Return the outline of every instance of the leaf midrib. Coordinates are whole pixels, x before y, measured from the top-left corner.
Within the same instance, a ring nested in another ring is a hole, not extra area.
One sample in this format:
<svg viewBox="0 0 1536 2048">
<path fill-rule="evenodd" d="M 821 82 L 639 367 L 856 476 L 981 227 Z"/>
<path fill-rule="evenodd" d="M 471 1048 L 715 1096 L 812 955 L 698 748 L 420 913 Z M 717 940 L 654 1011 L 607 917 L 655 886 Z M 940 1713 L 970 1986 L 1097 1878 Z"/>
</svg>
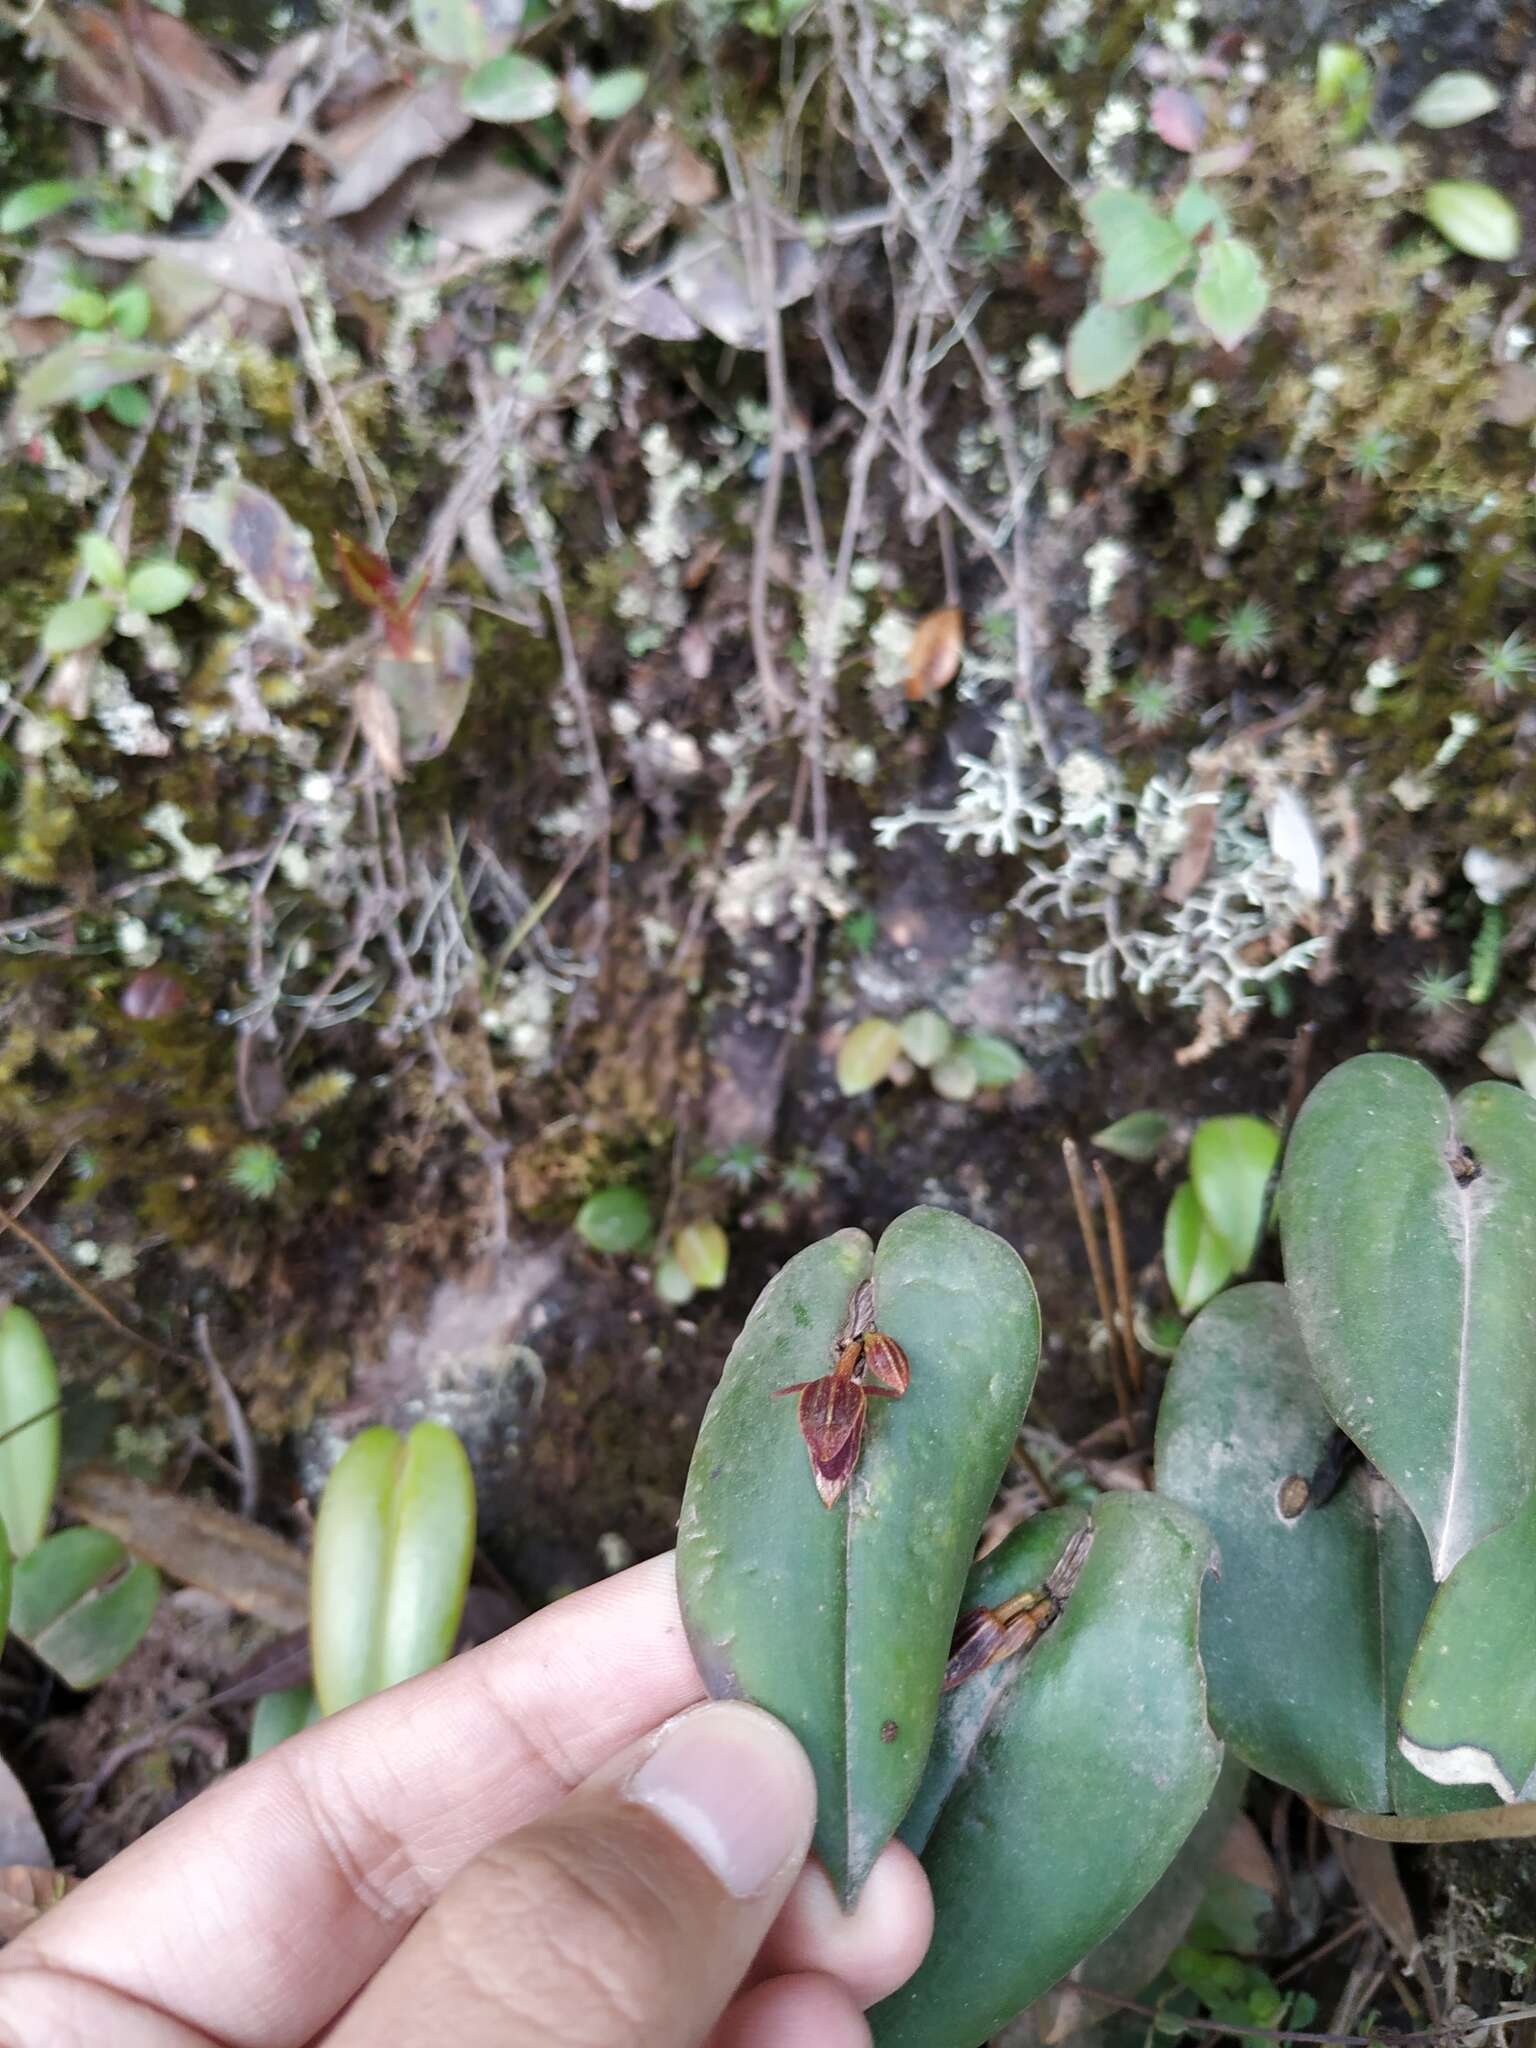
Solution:
<svg viewBox="0 0 1536 2048">
<path fill-rule="evenodd" d="M 1449 1555 L 1452 1539 L 1454 1514 L 1465 1461 L 1464 1445 L 1469 1371 L 1474 1240 L 1473 1191 L 1480 1183 L 1480 1177 L 1462 1184 L 1451 1171 L 1451 1186 L 1460 1225 L 1460 1269 L 1461 1291 L 1456 1382 L 1456 1408 L 1449 1479 L 1433 1563 L 1436 1582 L 1442 1581 L 1456 1559 Z M 1461 1142 L 1452 1117 L 1452 1143 Z"/>
</svg>

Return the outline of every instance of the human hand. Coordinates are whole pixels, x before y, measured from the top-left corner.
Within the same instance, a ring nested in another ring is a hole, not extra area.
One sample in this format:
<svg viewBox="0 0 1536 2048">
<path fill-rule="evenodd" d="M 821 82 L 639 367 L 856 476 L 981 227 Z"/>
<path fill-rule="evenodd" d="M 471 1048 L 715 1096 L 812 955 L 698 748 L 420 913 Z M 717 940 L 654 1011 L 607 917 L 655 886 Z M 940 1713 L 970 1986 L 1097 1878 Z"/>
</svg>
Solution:
<svg viewBox="0 0 1536 2048">
<path fill-rule="evenodd" d="M 899 1845 L 882 1855 L 852 1915 L 842 1914 L 825 1873 L 807 1860 L 815 1793 L 805 1754 L 777 1721 L 741 1703 L 707 1704 L 680 1625 L 671 1558 L 659 1558 L 546 1609 L 500 1639 L 310 1729 L 218 1783 L 85 1883 L 0 1955 L 0 2048 L 358 2048 L 841 2048 L 867 2048 L 862 2007 L 893 1991 L 916 1968 L 931 1932 L 931 1905 L 920 1865 Z"/>
</svg>

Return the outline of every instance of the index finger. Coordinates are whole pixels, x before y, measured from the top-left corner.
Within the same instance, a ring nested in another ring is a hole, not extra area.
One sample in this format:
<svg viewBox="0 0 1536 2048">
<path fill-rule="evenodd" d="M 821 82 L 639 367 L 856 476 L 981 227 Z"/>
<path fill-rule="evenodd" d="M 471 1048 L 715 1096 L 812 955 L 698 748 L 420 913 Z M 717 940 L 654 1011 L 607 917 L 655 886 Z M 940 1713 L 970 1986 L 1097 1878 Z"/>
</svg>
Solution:
<svg viewBox="0 0 1536 2048">
<path fill-rule="evenodd" d="M 0 1970 L 41 1966 L 103 1985 L 240 2048 L 300 2048 L 347 2004 L 449 1879 L 487 1847 L 545 1810 L 621 1748 L 704 1695 L 679 1619 L 672 1557 L 663 1556 L 557 1603 L 493 1642 L 304 1732 L 216 1785 L 128 1850 L 0 1955 Z"/>
</svg>

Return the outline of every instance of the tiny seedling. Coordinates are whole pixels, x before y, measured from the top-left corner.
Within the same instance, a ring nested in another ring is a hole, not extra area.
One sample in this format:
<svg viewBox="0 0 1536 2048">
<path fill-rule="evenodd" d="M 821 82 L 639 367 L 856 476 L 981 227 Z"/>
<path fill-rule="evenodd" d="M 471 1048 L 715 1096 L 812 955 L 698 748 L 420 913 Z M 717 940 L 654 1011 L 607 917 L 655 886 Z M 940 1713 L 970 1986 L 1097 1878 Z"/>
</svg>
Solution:
<svg viewBox="0 0 1536 2048">
<path fill-rule="evenodd" d="M 392 1428 L 367 1428 L 347 1447 L 326 1484 L 317 1516 L 311 1574 L 310 1638 L 314 1693 L 322 1713 L 331 1714 L 437 1665 L 450 1654 L 461 1620 L 474 1551 L 476 1510 L 472 1472 L 462 1445 L 452 1429 L 421 1422 L 403 1439 Z"/>
</svg>

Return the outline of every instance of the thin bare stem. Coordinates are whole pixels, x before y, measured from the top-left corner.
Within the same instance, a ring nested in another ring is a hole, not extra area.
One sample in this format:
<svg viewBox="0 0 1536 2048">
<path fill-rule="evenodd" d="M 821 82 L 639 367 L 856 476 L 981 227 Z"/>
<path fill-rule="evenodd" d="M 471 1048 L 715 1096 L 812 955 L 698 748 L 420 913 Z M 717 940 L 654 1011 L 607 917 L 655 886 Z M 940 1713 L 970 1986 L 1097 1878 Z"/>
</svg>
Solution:
<svg viewBox="0 0 1536 2048">
<path fill-rule="evenodd" d="M 1091 1209 L 1080 1153 L 1075 1141 L 1069 1138 L 1063 1141 L 1062 1151 L 1081 1235 L 1085 1246 L 1101 1318 L 1107 1334 L 1111 1375 L 1120 1416 L 1129 1440 L 1134 1442 L 1133 1415 L 1116 1337 L 1116 1329 L 1107 1271 Z"/>
<path fill-rule="evenodd" d="M 1121 1213 L 1113 1184 L 1103 1162 L 1095 1158 L 1094 1171 L 1105 1219 L 1117 1306 L 1119 1334 L 1130 1388 L 1135 1396 L 1141 1397 L 1144 1381 L 1143 1364 L 1134 1330 L 1134 1300 Z"/>
</svg>

